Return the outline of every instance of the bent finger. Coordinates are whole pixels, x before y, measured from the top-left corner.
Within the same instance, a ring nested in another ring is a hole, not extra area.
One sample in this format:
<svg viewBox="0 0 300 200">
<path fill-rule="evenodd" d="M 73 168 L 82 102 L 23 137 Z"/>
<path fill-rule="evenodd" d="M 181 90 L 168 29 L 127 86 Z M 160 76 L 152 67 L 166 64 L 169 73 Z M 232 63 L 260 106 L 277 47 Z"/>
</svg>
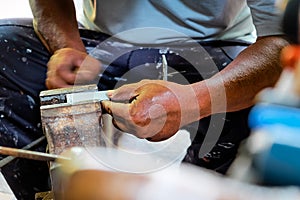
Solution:
<svg viewBox="0 0 300 200">
<path fill-rule="evenodd" d="M 116 117 L 126 119 L 130 119 L 129 108 L 129 104 L 120 103 L 116 102 L 108 101 L 103 101 L 101 102 L 103 110 L 105 111 L 113 117 Z"/>
</svg>

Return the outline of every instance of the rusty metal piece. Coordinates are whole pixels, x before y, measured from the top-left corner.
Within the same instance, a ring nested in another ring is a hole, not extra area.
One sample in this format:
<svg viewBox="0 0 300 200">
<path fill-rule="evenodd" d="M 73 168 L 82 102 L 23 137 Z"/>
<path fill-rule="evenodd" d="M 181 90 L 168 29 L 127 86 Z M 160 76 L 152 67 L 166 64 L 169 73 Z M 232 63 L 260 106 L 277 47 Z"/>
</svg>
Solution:
<svg viewBox="0 0 300 200">
<path fill-rule="evenodd" d="M 57 89 L 45 91 L 41 92 L 40 97 L 42 106 L 40 107 L 42 124 L 44 132 L 46 136 L 49 148 L 49 152 L 52 154 L 60 154 L 67 148 L 78 146 L 83 147 L 99 146 L 104 145 L 102 134 L 101 119 L 102 112 L 101 111 L 101 103 L 93 100 L 89 102 L 89 101 L 80 102 L 73 104 L 65 102 L 58 103 L 52 99 L 57 99 L 62 100 L 62 96 L 76 92 L 98 91 L 96 85 L 89 85 L 87 86 L 75 86 L 71 88 Z M 48 105 L 50 101 L 52 104 Z"/>
<path fill-rule="evenodd" d="M 48 143 L 48 147 L 50 154 L 60 155 L 67 149 L 73 147 L 89 147 L 106 146 L 106 142 L 104 133 L 102 129 L 102 117 L 101 102 L 96 99 L 100 96 L 89 95 L 92 93 L 99 91 L 96 85 L 87 85 L 85 86 L 75 86 L 71 88 L 67 88 L 42 91 L 40 94 L 41 107 L 40 105 L 42 127 Z M 60 199 L 60 192 L 64 184 L 66 176 L 61 170 L 62 162 L 50 162 L 50 173 L 52 188 L 54 199 Z M 68 94 L 79 94 L 80 93 L 85 93 L 82 97 L 72 95 L 69 99 L 67 98 Z M 83 101 L 75 101 L 80 98 Z"/>
</svg>

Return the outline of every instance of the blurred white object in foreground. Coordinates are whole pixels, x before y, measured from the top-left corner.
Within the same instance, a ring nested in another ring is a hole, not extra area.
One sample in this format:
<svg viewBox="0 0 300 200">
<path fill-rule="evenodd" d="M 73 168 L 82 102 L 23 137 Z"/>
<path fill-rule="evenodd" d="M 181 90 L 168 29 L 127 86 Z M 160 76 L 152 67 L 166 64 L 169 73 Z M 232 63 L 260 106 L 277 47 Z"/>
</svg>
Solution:
<svg viewBox="0 0 300 200">
<path fill-rule="evenodd" d="M 193 200 L 197 200 L 201 199 L 210 200 L 283 200 L 300 199 L 300 192 L 298 187 L 264 187 L 241 182 L 221 176 L 212 172 L 195 166 L 182 164 L 180 167 L 167 167 L 159 171 L 148 173 L 139 173 L 139 174 L 114 171 L 108 168 L 104 169 L 102 164 L 99 164 L 98 158 L 95 159 L 91 154 L 89 149 L 85 148 L 69 149 L 66 153 L 73 158 L 71 163 L 62 163 L 62 169 L 65 173 L 69 173 L 69 178 L 64 188 L 65 196 L 64 200 L 75 200 L 81 197 L 87 200 L 95 198 L 98 199 L 131 200 L 167 200 L 165 199 L 180 200 L 184 199 Z M 142 164 L 135 160 L 131 161 L 129 166 Z M 126 162 L 126 158 L 119 158 L 126 154 L 119 154 L 117 158 Z M 111 157 L 118 153 L 114 150 L 109 152 Z M 148 161 L 156 162 L 156 158 L 148 157 Z M 102 150 L 97 149 L 99 154 Z M 125 165 L 129 164 L 125 162 Z"/>
</svg>

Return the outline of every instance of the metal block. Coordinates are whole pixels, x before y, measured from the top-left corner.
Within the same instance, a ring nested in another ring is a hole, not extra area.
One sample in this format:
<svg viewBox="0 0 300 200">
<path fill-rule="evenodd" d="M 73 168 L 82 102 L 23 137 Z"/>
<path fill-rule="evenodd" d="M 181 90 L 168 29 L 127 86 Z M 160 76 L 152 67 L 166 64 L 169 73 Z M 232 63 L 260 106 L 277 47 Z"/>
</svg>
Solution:
<svg viewBox="0 0 300 200">
<path fill-rule="evenodd" d="M 40 110 L 41 112 L 41 119 L 44 132 L 46 136 L 49 148 L 49 152 L 52 154 L 60 154 L 67 148 L 76 146 L 85 147 L 99 146 L 104 145 L 101 123 L 101 116 L 102 114 L 100 101 L 95 101 L 93 100 L 89 101 L 85 100 L 84 102 L 68 103 L 66 100 L 66 94 L 85 92 L 98 91 L 96 85 L 89 85 L 85 86 L 75 86 L 71 88 L 55 89 L 41 92 L 40 96 L 41 104 Z"/>
</svg>

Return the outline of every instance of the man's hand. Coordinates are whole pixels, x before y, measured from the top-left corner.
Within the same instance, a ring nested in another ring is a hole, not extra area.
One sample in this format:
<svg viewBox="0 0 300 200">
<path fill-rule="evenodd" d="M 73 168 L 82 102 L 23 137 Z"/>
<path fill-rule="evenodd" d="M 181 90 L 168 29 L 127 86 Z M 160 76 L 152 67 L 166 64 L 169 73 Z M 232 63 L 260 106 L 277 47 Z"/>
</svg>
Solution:
<svg viewBox="0 0 300 200">
<path fill-rule="evenodd" d="M 170 82 L 158 80 L 144 80 L 137 83 L 125 85 L 113 91 L 109 91 L 108 95 L 111 99 L 111 101 L 103 101 L 102 104 L 105 111 L 112 115 L 114 125 L 121 130 L 135 135 L 140 138 L 146 138 L 152 141 L 158 141 L 166 139 L 174 135 L 178 131 L 180 127 L 198 119 L 200 114 L 198 106 L 198 101 L 193 89 L 188 85 L 181 85 Z"/>
<path fill-rule="evenodd" d="M 65 48 L 58 50 L 53 54 L 48 63 L 48 70 L 47 74 L 46 85 L 48 89 L 52 89 L 72 86 L 75 84 L 89 84 L 98 82 L 98 76 L 100 72 L 101 68 L 101 63 L 97 60 L 89 56 L 84 52 L 80 51 L 70 48 Z"/>
</svg>

